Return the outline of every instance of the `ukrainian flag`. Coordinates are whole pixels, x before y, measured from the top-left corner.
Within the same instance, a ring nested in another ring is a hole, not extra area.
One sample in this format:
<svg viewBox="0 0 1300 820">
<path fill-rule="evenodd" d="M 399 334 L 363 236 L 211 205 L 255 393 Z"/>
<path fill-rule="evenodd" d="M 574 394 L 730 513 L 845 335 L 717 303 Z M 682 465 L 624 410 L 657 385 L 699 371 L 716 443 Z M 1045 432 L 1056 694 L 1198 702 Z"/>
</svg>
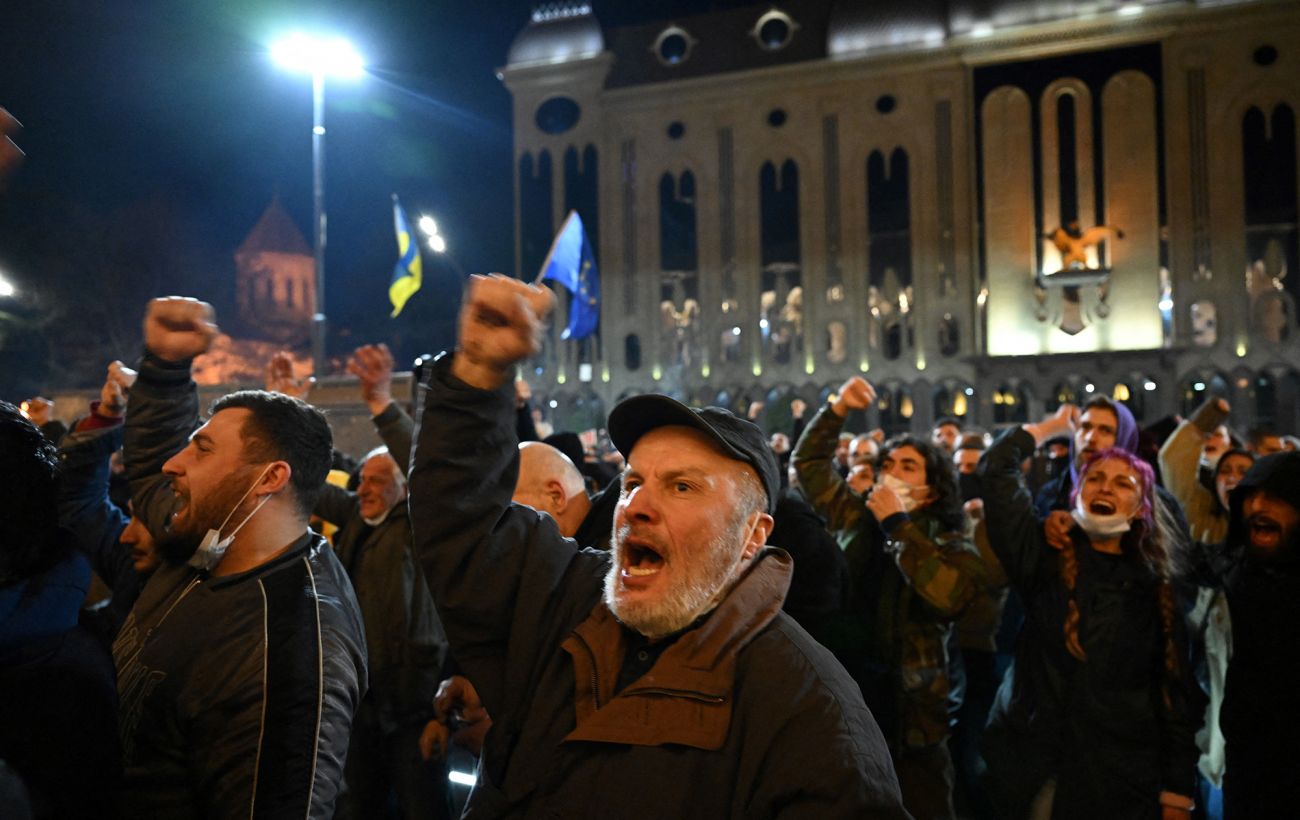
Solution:
<svg viewBox="0 0 1300 820">
<path fill-rule="evenodd" d="M 592 334 L 597 327 L 600 311 L 600 296 L 599 277 L 592 250 L 580 217 L 576 211 L 570 212 L 554 241 L 543 265 L 539 280 L 550 280 L 562 284 L 571 294 L 568 326 L 562 335 L 563 339 L 579 340 Z"/>
<path fill-rule="evenodd" d="M 393 200 L 395 229 L 400 257 L 394 269 L 389 288 L 389 297 L 393 306 L 392 317 L 397 317 L 411 296 L 420 289 L 422 282 L 422 262 L 418 245 L 415 241 L 406 215 L 394 193 Z"/>
</svg>

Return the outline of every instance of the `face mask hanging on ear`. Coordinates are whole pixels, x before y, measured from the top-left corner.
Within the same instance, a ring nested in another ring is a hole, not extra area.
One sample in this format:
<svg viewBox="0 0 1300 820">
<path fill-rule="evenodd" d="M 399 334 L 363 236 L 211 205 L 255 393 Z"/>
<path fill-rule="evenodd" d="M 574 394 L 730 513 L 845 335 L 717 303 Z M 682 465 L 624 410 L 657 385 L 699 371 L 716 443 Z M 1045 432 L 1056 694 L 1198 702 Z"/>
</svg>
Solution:
<svg viewBox="0 0 1300 820">
<path fill-rule="evenodd" d="M 1112 538 L 1128 532 L 1131 528 L 1130 519 L 1119 513 L 1104 515 L 1095 514 L 1087 510 L 1081 493 L 1071 514 L 1074 519 L 1087 535 L 1094 538 Z"/>
<path fill-rule="evenodd" d="M 220 533 L 238 508 L 270 469 L 269 464 L 236 503 L 218 528 L 208 530 L 194 554 L 189 561 L 189 565 L 204 572 L 210 572 L 220 561 L 240 530 L 262 507 L 273 496 L 269 494 L 262 498 L 254 509 L 226 538 L 222 539 Z"/>
</svg>

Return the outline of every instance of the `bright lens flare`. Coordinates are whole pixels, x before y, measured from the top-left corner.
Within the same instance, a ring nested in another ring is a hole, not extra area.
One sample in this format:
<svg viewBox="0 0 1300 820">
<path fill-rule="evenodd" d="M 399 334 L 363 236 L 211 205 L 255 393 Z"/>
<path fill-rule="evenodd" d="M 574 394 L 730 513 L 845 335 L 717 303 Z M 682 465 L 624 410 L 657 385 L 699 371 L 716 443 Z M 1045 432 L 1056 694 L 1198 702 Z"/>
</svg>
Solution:
<svg viewBox="0 0 1300 820">
<path fill-rule="evenodd" d="M 364 61 L 352 44 L 341 38 L 314 37 L 301 33 L 296 33 L 272 45 L 271 56 L 276 64 L 291 71 L 342 78 L 360 78 L 364 72 Z"/>
</svg>

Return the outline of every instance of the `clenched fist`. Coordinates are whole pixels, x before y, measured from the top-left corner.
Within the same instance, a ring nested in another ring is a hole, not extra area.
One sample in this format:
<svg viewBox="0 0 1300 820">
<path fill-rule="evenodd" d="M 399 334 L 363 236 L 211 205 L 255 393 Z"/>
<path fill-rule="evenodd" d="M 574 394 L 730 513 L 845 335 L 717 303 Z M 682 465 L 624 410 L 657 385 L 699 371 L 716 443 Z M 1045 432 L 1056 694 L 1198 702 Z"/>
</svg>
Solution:
<svg viewBox="0 0 1300 820">
<path fill-rule="evenodd" d="M 213 309 L 208 303 L 187 297 L 164 297 L 151 300 L 147 309 L 144 322 L 144 337 L 146 349 L 154 356 L 169 362 L 182 362 L 206 352 L 210 347 L 218 332 Z"/>
<path fill-rule="evenodd" d="M 497 274 L 471 276 L 460 315 L 458 346 L 452 365 L 453 375 L 476 388 L 494 389 L 509 379 L 511 366 L 540 350 L 542 322 L 552 309 L 555 299 L 548 288 L 530 284 Z"/>
</svg>

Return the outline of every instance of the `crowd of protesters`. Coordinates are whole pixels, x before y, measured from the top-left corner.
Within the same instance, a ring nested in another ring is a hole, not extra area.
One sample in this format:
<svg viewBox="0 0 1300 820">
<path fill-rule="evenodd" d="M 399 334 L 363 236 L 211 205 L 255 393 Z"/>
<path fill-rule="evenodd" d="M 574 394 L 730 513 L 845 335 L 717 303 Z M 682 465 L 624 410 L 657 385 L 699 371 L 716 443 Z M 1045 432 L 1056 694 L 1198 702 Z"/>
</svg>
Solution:
<svg viewBox="0 0 1300 820">
<path fill-rule="evenodd" d="M 424 363 L 412 407 L 392 397 L 393 358 L 383 345 L 358 347 L 348 363 L 382 446 L 362 455 L 334 451 L 329 425 L 284 356 L 268 363 L 266 389 L 232 392 L 201 413 L 190 366 L 217 335 L 211 307 L 189 298 L 156 299 L 146 307 L 142 356 L 109 363 L 101 394 L 70 427 L 51 421 L 48 400 L 0 405 L 0 810 L 5 817 L 451 817 L 466 799 L 449 784 L 446 760 L 457 751 L 478 760 L 466 817 L 1135 818 L 1295 817 L 1300 800 L 1292 742 L 1300 711 L 1300 454 L 1296 439 L 1258 427 L 1239 437 L 1223 398 L 1142 431 L 1125 404 L 1101 396 L 1033 423 L 986 432 L 943 418 L 927 436 L 845 432 L 876 399 L 871 383 L 852 377 L 819 409 L 792 402 L 793 429 L 766 430 L 721 408 L 689 408 L 663 395 L 632 396 L 610 412 L 606 452 L 595 437 L 549 429 L 515 370 L 535 350 L 550 292 L 496 275 L 470 280 L 455 351 Z"/>
</svg>

